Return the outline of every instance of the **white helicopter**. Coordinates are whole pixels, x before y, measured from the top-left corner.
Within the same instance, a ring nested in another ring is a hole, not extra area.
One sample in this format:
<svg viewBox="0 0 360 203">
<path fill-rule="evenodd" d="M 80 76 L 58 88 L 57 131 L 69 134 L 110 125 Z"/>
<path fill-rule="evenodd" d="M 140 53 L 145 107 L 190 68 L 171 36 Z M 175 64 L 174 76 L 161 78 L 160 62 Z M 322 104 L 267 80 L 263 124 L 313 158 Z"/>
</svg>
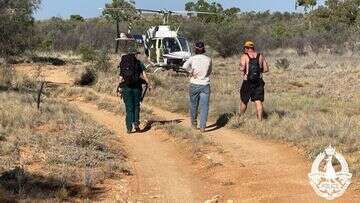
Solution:
<svg viewBox="0 0 360 203">
<path fill-rule="evenodd" d="M 219 15 L 218 13 L 205 12 L 187 11 L 178 11 L 160 10 L 140 9 L 136 9 L 140 14 L 145 13 L 157 13 L 163 15 L 163 25 L 153 26 L 149 28 L 145 34 L 131 34 L 131 30 L 127 33 L 118 33 L 117 41 L 134 41 L 139 43 L 144 46 L 144 51 L 149 63 L 145 68 L 151 67 L 155 67 L 154 73 L 155 73 L 161 70 L 173 70 L 177 72 L 185 72 L 182 68 L 183 63 L 188 60 L 192 53 L 187 39 L 178 35 L 179 28 L 176 30 L 172 30 L 168 23 L 169 17 L 173 14 L 196 14 Z"/>
</svg>

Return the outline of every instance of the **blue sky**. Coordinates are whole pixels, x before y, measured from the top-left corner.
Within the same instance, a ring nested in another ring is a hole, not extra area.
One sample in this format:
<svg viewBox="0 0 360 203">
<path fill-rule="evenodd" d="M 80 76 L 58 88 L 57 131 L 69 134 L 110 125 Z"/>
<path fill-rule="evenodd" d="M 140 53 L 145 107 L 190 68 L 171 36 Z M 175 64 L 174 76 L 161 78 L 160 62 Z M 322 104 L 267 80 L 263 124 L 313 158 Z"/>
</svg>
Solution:
<svg viewBox="0 0 360 203">
<path fill-rule="evenodd" d="M 104 6 L 105 3 L 111 2 L 111 0 L 42 0 L 42 3 L 40 9 L 35 16 L 38 19 L 46 19 L 54 16 L 67 18 L 72 14 L 78 14 L 85 17 L 94 17 L 99 16 L 101 12 L 99 8 Z M 239 7 L 243 11 L 263 11 L 267 10 L 276 11 L 294 11 L 295 0 L 218 0 L 217 2 L 221 3 L 225 8 L 232 7 Z M 137 7 L 141 8 L 154 9 L 184 10 L 184 4 L 189 0 L 135 0 Z M 323 2 L 325 0 L 319 0 L 319 2 Z"/>
</svg>

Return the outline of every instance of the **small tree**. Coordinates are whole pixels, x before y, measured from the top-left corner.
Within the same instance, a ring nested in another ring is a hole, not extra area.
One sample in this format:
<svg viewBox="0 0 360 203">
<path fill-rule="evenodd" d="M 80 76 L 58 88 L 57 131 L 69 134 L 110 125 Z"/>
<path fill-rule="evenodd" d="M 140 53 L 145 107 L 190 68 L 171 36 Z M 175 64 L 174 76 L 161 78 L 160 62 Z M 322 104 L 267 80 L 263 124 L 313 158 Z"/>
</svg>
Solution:
<svg viewBox="0 0 360 203">
<path fill-rule="evenodd" d="M 129 22 L 133 20 L 137 13 L 136 9 L 134 5 L 134 2 L 130 2 L 123 0 L 112 0 L 112 3 L 106 4 L 102 14 L 104 15 L 107 20 L 114 22 L 120 22 L 122 21 Z"/>
<path fill-rule="evenodd" d="M 106 4 L 103 13 L 102 13 L 105 18 L 111 22 L 112 22 L 116 23 L 117 37 L 120 37 L 120 22 L 124 22 L 128 23 L 129 30 L 131 30 L 131 26 L 134 20 L 136 20 L 137 15 L 137 11 L 134 5 L 134 1 L 130 2 L 123 0 L 113 0 L 111 4 Z M 116 52 L 118 51 L 119 43 L 118 41 L 116 44 Z"/>
<path fill-rule="evenodd" d="M 297 0 L 296 3 L 296 9 L 299 6 L 304 8 L 305 13 L 308 14 L 310 8 L 312 12 L 313 11 L 315 6 L 317 5 L 317 0 Z M 305 20 L 308 21 L 308 26 L 311 30 L 312 26 L 312 22 L 311 19 L 307 14 Z"/>
<path fill-rule="evenodd" d="M 217 13 L 221 14 L 224 10 L 221 4 L 214 2 L 210 3 L 205 0 L 197 0 L 196 2 L 192 1 L 185 4 L 185 10 L 188 11 L 206 12 Z M 218 22 L 222 20 L 220 15 L 218 16 L 214 15 L 202 14 L 197 14 L 197 17 L 203 22 L 209 23 L 210 22 Z"/>
<path fill-rule="evenodd" d="M 285 43 L 285 38 L 286 40 L 289 36 L 289 34 L 287 28 L 285 24 L 280 22 L 278 22 L 272 26 L 272 31 L 271 35 L 274 40 L 283 48 Z"/>
<path fill-rule="evenodd" d="M 306 13 L 310 10 L 308 9 L 313 10 L 316 5 L 317 5 L 317 0 L 297 0 L 296 4 L 296 8 L 297 6 L 302 7 L 304 7 L 305 14 Z"/>
<path fill-rule="evenodd" d="M 79 15 L 71 15 L 70 18 L 70 20 L 76 22 L 77 21 L 84 22 L 85 21 L 83 17 Z"/>
<path fill-rule="evenodd" d="M 230 21 L 236 18 L 238 13 L 240 12 L 240 8 L 233 7 L 228 9 L 224 9 L 222 5 L 220 3 L 214 2 L 209 3 L 208 1 L 204 0 L 197 0 L 195 1 L 191 1 L 185 4 L 185 10 L 188 11 L 204 12 L 215 13 L 215 15 L 213 14 L 203 14 L 201 13 L 197 14 L 197 18 L 202 22 L 205 23 L 209 23 L 213 22 L 218 23 L 225 21 L 223 20 Z M 190 13 L 189 16 L 190 16 L 194 15 Z"/>
<path fill-rule="evenodd" d="M 2 0 L 0 3 L 0 53 L 0 57 L 6 58 L 9 56 L 17 55 L 22 53 L 31 46 L 33 42 L 32 38 L 34 30 L 33 31 L 34 19 L 32 14 L 38 7 L 40 0 Z"/>
</svg>

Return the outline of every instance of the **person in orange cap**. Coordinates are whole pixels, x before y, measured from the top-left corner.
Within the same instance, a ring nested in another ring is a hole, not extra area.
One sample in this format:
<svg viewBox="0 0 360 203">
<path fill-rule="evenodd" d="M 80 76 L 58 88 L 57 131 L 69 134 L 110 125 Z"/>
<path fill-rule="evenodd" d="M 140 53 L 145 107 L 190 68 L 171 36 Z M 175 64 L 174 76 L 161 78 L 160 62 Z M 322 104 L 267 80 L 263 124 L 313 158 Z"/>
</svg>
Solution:
<svg viewBox="0 0 360 203">
<path fill-rule="evenodd" d="M 257 53 L 255 49 L 254 43 L 251 41 L 246 41 L 244 45 L 244 53 L 241 57 L 240 62 L 240 68 L 243 75 L 243 81 L 240 92 L 241 98 L 240 111 L 243 115 L 246 111 L 247 107 L 249 101 L 255 102 L 256 106 L 257 116 L 260 121 L 263 119 L 263 104 L 265 95 L 264 90 L 265 83 L 263 79 L 263 73 L 269 72 L 269 66 L 267 61 L 265 57 L 261 53 Z"/>
</svg>

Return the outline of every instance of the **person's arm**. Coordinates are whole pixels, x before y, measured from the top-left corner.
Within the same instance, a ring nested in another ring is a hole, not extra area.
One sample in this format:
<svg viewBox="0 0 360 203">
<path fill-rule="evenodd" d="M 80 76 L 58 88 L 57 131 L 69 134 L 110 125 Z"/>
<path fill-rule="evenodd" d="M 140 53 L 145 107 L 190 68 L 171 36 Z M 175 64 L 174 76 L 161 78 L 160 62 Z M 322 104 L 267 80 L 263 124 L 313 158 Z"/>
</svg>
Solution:
<svg viewBox="0 0 360 203">
<path fill-rule="evenodd" d="M 121 63 L 122 65 L 121 61 L 123 60 L 123 56 L 121 56 L 121 58 L 120 62 L 118 66 L 119 74 L 119 81 L 122 82 L 123 80 L 121 68 Z"/>
<path fill-rule="evenodd" d="M 240 61 L 240 69 L 243 75 L 244 75 L 244 78 L 246 81 L 247 77 L 247 73 L 248 75 L 247 68 L 247 64 L 246 57 L 247 57 L 245 54 L 241 56 Z"/>
<path fill-rule="evenodd" d="M 194 72 L 194 70 L 192 66 L 192 58 L 190 57 L 183 65 L 183 69 L 187 71 L 190 75 L 192 77 L 197 78 L 197 74 L 199 73 Z"/>
<path fill-rule="evenodd" d="M 244 55 L 242 55 L 240 59 L 240 65 L 239 63 L 240 67 L 240 71 L 244 73 L 245 75 L 246 65 L 246 61 Z"/>
<path fill-rule="evenodd" d="M 146 73 L 144 69 L 145 69 L 145 66 L 142 62 L 141 64 L 142 72 L 140 76 L 146 83 L 148 85 L 149 89 L 152 89 L 152 86 L 149 79 L 148 78 Z"/>
<path fill-rule="evenodd" d="M 270 72 L 269 71 L 269 65 L 266 59 L 263 55 L 261 55 L 262 61 L 263 74 L 264 73 Z"/>
<path fill-rule="evenodd" d="M 141 75 L 141 77 L 148 85 L 151 90 L 152 88 L 152 86 L 149 79 L 148 79 L 147 75 L 145 71 L 143 71 Z"/>
<path fill-rule="evenodd" d="M 191 73 L 192 72 L 192 68 L 191 59 L 190 57 L 189 59 L 184 62 L 186 63 L 184 63 L 182 68 L 188 72 Z"/>
</svg>

